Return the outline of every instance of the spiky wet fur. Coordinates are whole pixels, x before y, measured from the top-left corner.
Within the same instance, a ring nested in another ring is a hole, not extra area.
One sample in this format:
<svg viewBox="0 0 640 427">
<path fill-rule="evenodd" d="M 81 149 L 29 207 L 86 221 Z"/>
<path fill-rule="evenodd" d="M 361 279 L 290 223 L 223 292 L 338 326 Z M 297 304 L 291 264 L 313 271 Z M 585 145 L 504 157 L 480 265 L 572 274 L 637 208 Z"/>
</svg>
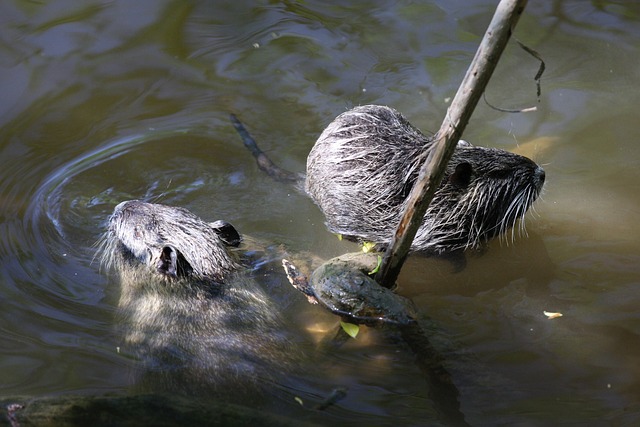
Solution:
<svg viewBox="0 0 640 427">
<path fill-rule="evenodd" d="M 261 288 L 248 276 L 217 234 L 216 229 L 185 209 L 129 200 L 118 205 L 109 221 L 109 227 L 101 243 L 104 265 L 120 275 L 121 289 L 118 311 L 124 340 L 123 351 L 135 354 L 142 360 L 151 385 L 165 387 L 174 392 L 178 390 L 199 390 L 204 387 L 228 393 L 232 390 L 251 389 L 258 383 L 269 379 L 280 370 L 286 370 L 292 359 L 289 343 L 282 334 L 282 324 L 278 314 Z M 167 272 L 166 262 L 161 259 L 169 251 L 174 251 L 177 268 Z"/>
<path fill-rule="evenodd" d="M 340 115 L 324 130 L 308 156 L 305 189 L 324 213 L 329 229 L 335 233 L 385 245 L 389 242 L 398 223 L 408 195 L 432 146 L 432 140 L 410 124 L 400 113 L 389 107 L 368 105 L 354 108 Z M 453 155 L 442 183 L 438 189 L 412 244 L 412 250 L 439 254 L 481 246 L 486 240 L 505 233 L 521 218 L 540 193 L 544 180 L 544 171 L 528 158 L 497 149 L 476 147 L 461 140 Z"/>
</svg>

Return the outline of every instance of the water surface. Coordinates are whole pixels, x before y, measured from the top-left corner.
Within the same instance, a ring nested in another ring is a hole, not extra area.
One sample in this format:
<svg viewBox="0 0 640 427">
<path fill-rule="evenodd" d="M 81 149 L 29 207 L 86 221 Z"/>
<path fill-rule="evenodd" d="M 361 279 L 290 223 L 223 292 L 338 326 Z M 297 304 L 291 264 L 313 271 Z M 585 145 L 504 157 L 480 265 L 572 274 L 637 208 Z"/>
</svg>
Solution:
<svg viewBox="0 0 640 427">
<path fill-rule="evenodd" d="M 320 211 L 303 194 L 265 178 L 245 151 L 227 118 L 230 111 L 238 115 L 273 159 L 290 170 L 303 172 L 307 154 L 324 126 L 345 109 L 368 102 L 393 106 L 424 131 L 436 131 L 491 17 L 495 1 L 377 2 L 329 5 L 324 2 L 85 1 L 32 2 L 13 0 L 0 5 L 0 260 L 1 330 L 0 394 L 38 396 L 82 393 L 127 392 L 133 386 L 113 328 L 118 289 L 95 260 L 95 245 L 116 202 L 133 197 L 186 207 L 207 220 L 228 219 L 240 230 L 296 253 L 308 251 L 325 258 L 355 249 L 326 232 Z M 638 366 L 640 355 L 640 253 L 638 143 L 640 7 L 633 2 L 559 1 L 530 3 L 514 34 L 544 57 L 547 67 L 538 104 L 533 79 L 538 63 L 511 43 L 485 93 L 489 102 L 503 108 L 538 107 L 535 113 L 507 114 L 480 103 L 463 137 L 473 143 L 523 152 L 544 166 L 548 174 L 544 195 L 527 219 L 527 234 L 494 241 L 485 252 L 468 255 L 467 269 L 456 274 L 447 262 L 413 256 L 400 277 L 399 292 L 413 299 L 433 329 L 433 343 L 445 356 L 467 420 L 472 425 L 636 425 L 640 420 Z M 359 338 L 329 356 L 322 373 L 309 366 L 307 383 L 290 394 L 319 401 L 335 387 L 348 387 L 347 399 L 311 418 L 320 423 L 429 425 L 439 420 L 411 350 L 378 331 L 364 330 Z M 267 281 L 297 326 L 331 325 L 333 318 L 285 291 L 286 283 L 275 270 Z M 562 317 L 549 321 L 542 311 L 562 312 Z"/>
</svg>

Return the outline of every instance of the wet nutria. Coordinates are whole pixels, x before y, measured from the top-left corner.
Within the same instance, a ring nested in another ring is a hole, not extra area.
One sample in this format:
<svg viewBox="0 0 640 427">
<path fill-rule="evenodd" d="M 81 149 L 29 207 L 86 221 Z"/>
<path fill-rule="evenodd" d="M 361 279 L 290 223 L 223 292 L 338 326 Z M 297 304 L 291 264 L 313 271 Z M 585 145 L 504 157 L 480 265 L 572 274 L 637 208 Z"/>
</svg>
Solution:
<svg viewBox="0 0 640 427">
<path fill-rule="evenodd" d="M 189 390 L 196 390 L 202 386 L 220 390 L 227 394 L 230 390 L 251 389 L 279 371 L 286 370 L 292 358 L 287 339 L 282 334 L 282 325 L 276 309 L 270 305 L 269 298 L 247 274 L 228 246 L 238 246 L 240 236 L 231 225 L 221 221 L 207 223 L 185 209 L 133 200 L 119 203 L 111 216 L 102 246 L 104 263 L 120 275 L 121 294 L 118 306 L 124 337 L 124 351 L 138 355 L 144 363 L 145 371 L 153 373 L 153 385 L 160 383 L 175 392 L 178 384 Z"/>
<path fill-rule="evenodd" d="M 433 140 L 414 127 L 396 110 L 385 106 L 368 105 L 354 108 L 338 116 L 323 132 L 312 149 L 307 160 L 306 190 L 323 212 L 330 230 L 341 235 L 384 245 L 390 241 L 397 225 L 407 197 L 428 154 Z M 432 201 L 412 245 L 412 250 L 440 254 L 470 248 L 477 248 L 488 239 L 505 233 L 521 218 L 540 193 L 545 179 L 545 171 L 528 158 L 498 149 L 473 146 L 465 141 L 460 141 L 447 168 L 446 174 Z"/>
</svg>

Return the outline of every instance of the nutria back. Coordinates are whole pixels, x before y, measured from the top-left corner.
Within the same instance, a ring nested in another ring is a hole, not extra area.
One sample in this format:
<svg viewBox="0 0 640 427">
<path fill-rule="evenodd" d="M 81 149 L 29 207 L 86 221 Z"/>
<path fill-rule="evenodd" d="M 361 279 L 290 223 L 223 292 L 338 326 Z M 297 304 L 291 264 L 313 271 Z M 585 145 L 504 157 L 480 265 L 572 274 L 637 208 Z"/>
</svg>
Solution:
<svg viewBox="0 0 640 427">
<path fill-rule="evenodd" d="M 110 218 L 103 245 L 103 261 L 120 275 L 121 293 L 118 308 L 123 339 L 122 351 L 136 355 L 144 363 L 145 378 L 152 378 L 150 386 L 177 392 L 197 392 L 202 389 L 223 391 L 226 396 L 233 391 L 253 390 L 288 369 L 293 358 L 288 341 L 283 335 L 282 321 L 264 291 L 245 273 L 245 269 L 228 248 L 236 242 L 228 237 L 235 231 L 230 224 L 221 222 L 209 224 L 184 209 L 133 200 L 120 203 Z"/>
<path fill-rule="evenodd" d="M 433 145 L 433 139 L 423 134 L 394 109 L 382 106 L 368 105 L 354 108 L 340 115 L 322 133 L 308 156 L 305 189 L 325 215 L 328 227 L 332 232 L 357 239 L 382 244 L 389 244 L 409 194 L 417 178 L 420 168 Z M 438 254 L 462 249 L 477 248 L 488 239 L 507 232 L 524 214 L 540 193 L 545 179 L 544 170 L 529 159 L 503 150 L 473 146 L 461 140 L 455 151 L 412 245 L 412 250 L 429 252 Z"/>
</svg>

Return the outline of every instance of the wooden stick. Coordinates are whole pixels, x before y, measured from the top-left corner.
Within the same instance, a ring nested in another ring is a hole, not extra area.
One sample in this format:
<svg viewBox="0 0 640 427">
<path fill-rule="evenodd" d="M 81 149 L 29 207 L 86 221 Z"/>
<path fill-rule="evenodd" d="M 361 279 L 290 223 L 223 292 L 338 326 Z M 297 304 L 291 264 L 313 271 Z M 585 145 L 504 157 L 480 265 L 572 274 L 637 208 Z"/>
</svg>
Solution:
<svg viewBox="0 0 640 427">
<path fill-rule="evenodd" d="M 383 259 L 381 267 L 375 278 L 377 282 L 386 287 L 393 287 L 408 253 L 412 242 L 435 192 L 441 181 L 447 164 L 492 74 L 516 24 L 526 5 L 528 0 L 501 0 L 472 62 L 448 110 L 440 129 L 435 136 L 434 148 L 423 165 L 417 180 L 409 196 L 405 210 Z"/>
</svg>

